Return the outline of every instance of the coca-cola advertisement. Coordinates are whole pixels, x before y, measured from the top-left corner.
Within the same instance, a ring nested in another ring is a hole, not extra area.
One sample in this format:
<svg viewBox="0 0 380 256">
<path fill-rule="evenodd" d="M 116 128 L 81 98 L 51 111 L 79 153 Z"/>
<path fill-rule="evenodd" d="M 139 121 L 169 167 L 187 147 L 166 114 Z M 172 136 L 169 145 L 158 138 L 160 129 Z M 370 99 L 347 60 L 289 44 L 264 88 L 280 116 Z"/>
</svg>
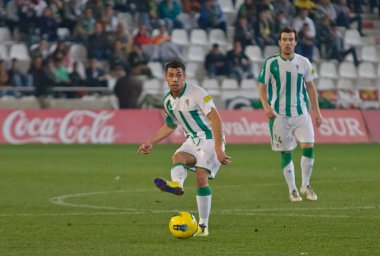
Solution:
<svg viewBox="0 0 380 256">
<path fill-rule="evenodd" d="M 155 130 L 159 128 L 162 122 L 159 112 L 153 111 L 130 111 L 126 110 L 122 111 L 104 111 L 82 110 L 2 110 L 0 113 L 0 126 L 2 131 L 0 135 L 0 143 L 18 144 L 35 143 L 52 143 L 75 144 L 101 144 L 124 143 L 139 143 L 147 138 L 147 134 L 152 134 Z"/>
</svg>

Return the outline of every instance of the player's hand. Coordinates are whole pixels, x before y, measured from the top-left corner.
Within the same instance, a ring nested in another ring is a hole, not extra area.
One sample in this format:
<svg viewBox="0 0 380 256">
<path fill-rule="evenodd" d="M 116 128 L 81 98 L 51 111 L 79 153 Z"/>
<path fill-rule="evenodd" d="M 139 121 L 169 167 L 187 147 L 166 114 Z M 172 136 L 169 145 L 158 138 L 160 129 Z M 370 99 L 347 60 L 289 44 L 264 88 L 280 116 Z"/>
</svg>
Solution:
<svg viewBox="0 0 380 256">
<path fill-rule="evenodd" d="M 323 121 L 323 117 L 320 112 L 316 113 L 314 115 L 314 121 L 316 126 L 319 127 L 322 125 Z"/>
<path fill-rule="evenodd" d="M 150 153 L 151 149 L 152 151 L 153 145 L 151 144 L 141 144 L 137 151 L 137 153 L 147 154 Z"/>
<path fill-rule="evenodd" d="M 226 155 L 224 151 L 217 151 L 217 156 L 219 161 L 224 165 L 229 165 L 231 162 L 231 157 L 230 157 L 227 155 Z"/>
<path fill-rule="evenodd" d="M 269 108 L 264 110 L 264 111 L 266 115 L 269 119 L 274 119 L 276 118 L 276 114 L 272 108 L 271 107 Z"/>
</svg>

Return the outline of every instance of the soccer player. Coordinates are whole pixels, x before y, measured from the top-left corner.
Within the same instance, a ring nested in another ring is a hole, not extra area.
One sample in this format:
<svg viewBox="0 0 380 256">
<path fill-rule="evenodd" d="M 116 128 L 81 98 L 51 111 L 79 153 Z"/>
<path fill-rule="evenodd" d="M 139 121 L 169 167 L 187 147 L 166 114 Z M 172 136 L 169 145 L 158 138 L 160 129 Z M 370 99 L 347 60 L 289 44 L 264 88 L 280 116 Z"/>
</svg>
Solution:
<svg viewBox="0 0 380 256">
<path fill-rule="evenodd" d="M 157 131 L 153 137 L 138 148 L 138 153 L 149 154 L 155 144 L 172 134 L 178 125 L 182 128 L 187 139 L 176 151 L 172 157 L 171 182 L 161 178 L 157 178 L 153 181 L 160 190 L 181 196 L 184 192 L 183 185 L 187 175 L 187 170 L 195 171 L 197 191 L 196 199 L 199 215 L 199 227 L 196 236 L 208 236 L 208 223 L 211 207 L 211 191 L 208 180 L 214 178 L 221 164 L 226 165 L 231 163 L 230 157 L 225 153 L 225 144 L 222 126 L 222 122 L 211 96 L 202 88 L 196 85 L 186 83 L 185 65 L 181 62 L 177 60 L 173 60 L 166 65 L 165 70 L 165 76 L 170 90 L 166 95 L 164 99 L 164 107 L 166 114 L 166 123 Z"/>
<path fill-rule="evenodd" d="M 280 53 L 266 59 L 259 75 L 259 94 L 265 114 L 269 119 L 269 126 L 271 134 L 271 142 L 272 150 L 281 152 L 281 165 L 285 179 L 289 188 L 289 199 L 293 202 L 302 200 L 295 183 L 294 165 L 292 159 L 292 151 L 296 148 L 298 140 L 302 149 L 301 167 L 302 173 L 302 183 L 300 191 L 307 199 L 313 201 L 317 200 L 317 196 L 310 185 L 310 179 L 314 163 L 314 132 L 312 119 L 308 111 L 309 100 L 312 106 L 313 118 L 316 126 L 319 127 L 322 123 L 323 118 L 320 112 L 317 94 L 313 80 L 317 77 L 316 73 L 309 60 L 302 56 L 294 53 L 294 50 L 297 43 L 297 35 L 295 30 L 290 28 L 283 28 L 280 32 L 278 41 L 280 48 Z"/>
</svg>

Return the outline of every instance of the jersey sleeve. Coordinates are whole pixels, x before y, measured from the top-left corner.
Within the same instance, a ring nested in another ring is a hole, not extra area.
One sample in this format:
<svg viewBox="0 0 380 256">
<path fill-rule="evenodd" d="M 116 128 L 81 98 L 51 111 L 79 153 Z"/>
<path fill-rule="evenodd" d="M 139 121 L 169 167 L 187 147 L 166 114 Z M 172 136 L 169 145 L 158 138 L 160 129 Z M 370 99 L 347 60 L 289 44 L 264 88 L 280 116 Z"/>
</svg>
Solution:
<svg viewBox="0 0 380 256">
<path fill-rule="evenodd" d="M 210 112 L 212 108 L 216 108 L 215 104 L 212 97 L 207 91 L 202 88 L 200 88 L 197 91 L 195 98 L 196 102 L 203 114 L 207 116 L 209 112 Z"/>
<path fill-rule="evenodd" d="M 316 77 L 317 79 L 317 75 L 316 71 L 308 59 L 305 58 L 305 64 L 307 68 L 306 69 L 306 73 L 304 75 L 305 82 L 309 82 L 315 79 Z"/>
<path fill-rule="evenodd" d="M 173 111 L 171 109 L 170 101 L 168 100 L 164 100 L 165 119 L 165 122 L 168 126 L 173 127 L 177 126 L 178 122 L 175 117 Z"/>
<path fill-rule="evenodd" d="M 266 59 L 259 74 L 258 79 L 259 83 L 261 83 L 265 85 L 268 85 L 270 80 L 270 69 L 269 64 L 270 66 L 268 59 Z"/>
</svg>

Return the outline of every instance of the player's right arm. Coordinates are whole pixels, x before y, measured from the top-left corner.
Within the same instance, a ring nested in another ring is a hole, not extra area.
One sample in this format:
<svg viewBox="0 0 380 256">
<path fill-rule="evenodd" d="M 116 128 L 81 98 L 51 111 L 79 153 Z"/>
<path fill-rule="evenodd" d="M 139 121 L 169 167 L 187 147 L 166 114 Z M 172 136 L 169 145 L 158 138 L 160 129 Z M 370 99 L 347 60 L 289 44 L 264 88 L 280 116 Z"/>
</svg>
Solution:
<svg viewBox="0 0 380 256">
<path fill-rule="evenodd" d="M 168 124 L 164 124 L 156 133 L 151 139 L 144 143 L 140 145 L 140 146 L 137 151 L 137 153 L 140 153 L 147 154 L 152 150 L 153 146 L 153 145 L 158 143 L 162 140 L 169 136 L 169 135 L 173 133 L 176 128 L 176 126 L 169 126 Z"/>
<path fill-rule="evenodd" d="M 267 89 L 266 85 L 262 84 L 264 83 L 259 83 L 259 96 L 262 103 L 263 109 L 266 115 L 269 119 L 272 119 L 276 117 L 276 115 L 274 111 L 271 106 L 270 106 L 268 102 Z"/>
</svg>

